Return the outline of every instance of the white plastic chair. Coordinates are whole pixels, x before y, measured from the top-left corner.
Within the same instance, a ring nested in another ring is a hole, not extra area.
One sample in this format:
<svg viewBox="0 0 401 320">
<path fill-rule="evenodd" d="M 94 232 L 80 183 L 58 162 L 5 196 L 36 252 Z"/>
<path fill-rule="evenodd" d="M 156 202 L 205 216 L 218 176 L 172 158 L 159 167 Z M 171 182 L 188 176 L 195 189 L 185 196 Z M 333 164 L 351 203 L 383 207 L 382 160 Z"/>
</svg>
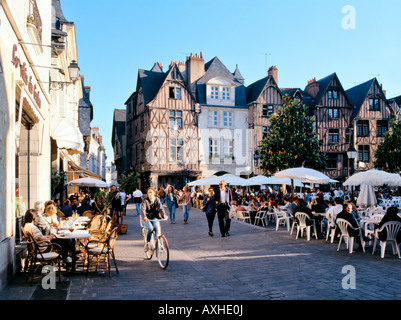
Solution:
<svg viewBox="0 0 401 320">
<path fill-rule="evenodd" d="M 258 225 L 256 224 L 260 221 L 262 224 L 262 226 L 267 226 L 268 224 L 267 214 L 267 210 L 260 210 L 256 212 L 255 218 L 254 225 Z"/>
<path fill-rule="evenodd" d="M 314 220 L 312 221 L 313 223 L 312 225 L 308 225 L 306 224 L 306 220 L 311 220 L 309 216 L 306 213 L 302 212 L 298 212 L 296 213 L 295 214 L 295 219 L 298 219 L 296 240 L 297 239 L 298 239 L 299 234 L 301 231 L 301 238 L 303 235 L 303 231 L 306 230 L 307 237 L 307 241 L 311 241 L 310 240 L 311 227 L 315 228 L 314 229 L 316 239 L 318 239 L 317 234 L 315 222 Z"/>
<path fill-rule="evenodd" d="M 236 211 L 236 219 L 243 222 L 247 222 L 247 220 L 250 224 L 251 220 L 250 215 L 248 211 Z"/>
<path fill-rule="evenodd" d="M 360 231 L 360 228 L 354 228 L 347 220 L 339 218 L 336 222 L 341 232 L 341 234 L 337 251 L 341 250 L 340 249 L 341 244 L 343 237 L 345 242 L 346 240 L 347 249 L 349 250 L 349 254 L 353 252 L 354 239 L 355 237 L 354 236 L 350 236 L 348 232 L 348 227 L 354 230 L 358 230 Z M 359 236 L 362 244 L 363 252 L 365 252 L 365 243 L 362 237 L 361 231 L 358 236 Z"/>
<path fill-rule="evenodd" d="M 287 211 L 279 210 L 277 208 L 273 207 L 273 209 L 276 221 L 276 232 L 278 229 L 280 224 L 286 226 L 287 226 L 287 230 L 290 231 L 290 217 Z"/>
<path fill-rule="evenodd" d="M 380 240 L 381 252 L 381 258 L 384 258 L 385 252 L 386 244 L 389 240 L 392 244 L 393 250 L 393 255 L 398 254 L 398 257 L 401 258 L 400 249 L 397 243 L 397 235 L 401 228 L 401 223 L 397 221 L 392 221 L 385 223 L 380 229 L 376 230 L 376 234 L 374 242 L 373 250 L 372 255 L 374 254 L 378 239 L 378 233 L 386 229 L 387 235 L 387 237 L 385 241 Z"/>
</svg>

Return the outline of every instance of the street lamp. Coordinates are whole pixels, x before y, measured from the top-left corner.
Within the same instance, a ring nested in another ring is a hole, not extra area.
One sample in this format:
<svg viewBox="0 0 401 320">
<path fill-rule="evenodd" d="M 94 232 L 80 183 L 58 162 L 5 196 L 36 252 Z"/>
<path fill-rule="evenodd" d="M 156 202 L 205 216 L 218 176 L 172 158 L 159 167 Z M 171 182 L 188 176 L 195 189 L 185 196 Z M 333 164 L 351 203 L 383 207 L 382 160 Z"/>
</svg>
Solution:
<svg viewBox="0 0 401 320">
<path fill-rule="evenodd" d="M 79 74 L 80 68 L 78 66 L 77 62 L 74 60 L 72 60 L 72 61 L 68 68 L 69 70 L 70 77 L 73 83 L 74 82 L 79 79 Z"/>
</svg>

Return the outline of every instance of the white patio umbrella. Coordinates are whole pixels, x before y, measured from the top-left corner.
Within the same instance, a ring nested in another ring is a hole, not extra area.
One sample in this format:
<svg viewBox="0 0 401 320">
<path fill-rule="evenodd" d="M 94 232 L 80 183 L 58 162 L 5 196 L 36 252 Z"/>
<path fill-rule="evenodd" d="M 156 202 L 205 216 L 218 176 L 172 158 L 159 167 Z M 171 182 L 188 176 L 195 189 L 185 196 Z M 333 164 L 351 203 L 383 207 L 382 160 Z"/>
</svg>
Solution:
<svg viewBox="0 0 401 320">
<path fill-rule="evenodd" d="M 357 173 L 353 175 L 343 183 L 344 186 L 356 186 L 361 185 L 365 183 L 369 184 L 374 187 L 377 186 L 389 185 L 390 186 L 401 186 L 401 176 L 398 174 L 389 173 L 381 170 L 371 169 L 373 170 L 369 170 Z"/>
<path fill-rule="evenodd" d="M 84 177 L 86 178 L 82 178 L 74 180 L 73 180 L 67 183 L 68 185 L 73 186 L 92 187 L 97 187 L 108 188 L 109 186 L 110 185 L 101 180 L 96 179 L 88 177 Z"/>
<path fill-rule="evenodd" d="M 291 179 L 291 192 L 294 196 L 294 180 L 298 180 L 311 183 L 324 184 L 329 184 L 330 178 L 322 173 L 313 169 L 301 167 L 297 168 L 292 168 L 284 170 L 277 172 L 274 176 L 277 178 L 287 178 Z"/>
<path fill-rule="evenodd" d="M 258 176 L 247 179 L 249 183 L 252 183 L 249 185 L 291 185 L 291 179 L 287 178 L 265 177 L 267 176 L 260 175 Z M 303 186 L 302 182 L 298 180 L 294 180 L 294 186 L 301 187 Z"/>
<path fill-rule="evenodd" d="M 230 174 L 224 174 L 226 175 L 220 176 L 213 175 L 202 179 L 198 180 L 188 183 L 188 186 L 197 186 L 204 185 L 202 186 L 209 185 L 218 185 L 223 179 L 227 184 L 234 185 L 238 185 L 245 186 L 249 185 L 249 183 L 247 179 L 240 178 L 240 177 Z"/>
<path fill-rule="evenodd" d="M 189 183 L 188 182 L 188 186 L 204 186 L 216 184 L 216 182 L 219 177 L 215 175 L 211 175 L 211 176 L 201 179 L 193 181 Z"/>
<path fill-rule="evenodd" d="M 329 177 L 320 172 L 313 169 L 301 167 L 297 168 L 292 168 L 284 170 L 277 172 L 274 176 L 277 178 L 288 178 L 293 180 L 297 180 L 304 181 L 311 183 L 325 184 L 329 183 L 330 179 Z"/>
<path fill-rule="evenodd" d="M 364 183 L 361 185 L 361 189 L 359 195 L 357 199 L 357 205 L 361 207 L 372 207 L 376 206 L 377 202 L 373 186 L 368 183 Z"/>
</svg>

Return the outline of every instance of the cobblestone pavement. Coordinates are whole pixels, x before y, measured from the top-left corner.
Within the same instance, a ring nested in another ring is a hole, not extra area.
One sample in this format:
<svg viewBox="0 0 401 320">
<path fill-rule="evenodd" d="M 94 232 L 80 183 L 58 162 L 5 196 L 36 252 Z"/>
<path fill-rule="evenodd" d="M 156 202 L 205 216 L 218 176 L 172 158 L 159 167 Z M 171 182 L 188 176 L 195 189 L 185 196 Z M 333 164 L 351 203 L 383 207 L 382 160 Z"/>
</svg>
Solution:
<svg viewBox="0 0 401 320">
<path fill-rule="evenodd" d="M 124 223 L 128 223 L 128 232 L 117 239 L 115 250 L 119 274 L 113 268 L 111 279 L 105 271 L 90 272 L 88 278 L 81 268 L 73 275 L 64 276 L 62 285 L 57 282 L 56 290 L 43 290 L 39 279 L 33 286 L 24 282 L 24 277 L 18 276 L 13 283 L 0 294 L 0 300 L 64 299 L 69 300 L 264 300 L 399 300 L 401 296 L 401 279 L 400 275 L 401 259 L 391 254 L 391 244 L 385 258 L 381 259 L 379 249 L 373 256 L 371 247 L 364 253 L 358 250 L 349 255 L 344 244 L 337 253 L 337 242 L 332 244 L 323 239 L 312 238 L 309 242 L 304 238 L 296 239 L 282 225 L 276 232 L 274 223 L 265 228 L 238 221 L 231 221 L 231 236 L 223 238 L 219 236 L 217 218 L 214 227 L 215 237 L 208 237 L 207 223 L 204 213 L 191 207 L 189 222 L 185 226 L 182 222 L 182 210 L 178 208 L 176 224 L 162 221 L 162 229 L 169 242 L 170 250 L 170 263 L 166 271 L 160 268 L 155 257 L 151 260 L 145 259 L 138 217 L 133 204 L 129 204 Z M 355 278 L 350 271 L 353 267 L 355 271 Z"/>
</svg>

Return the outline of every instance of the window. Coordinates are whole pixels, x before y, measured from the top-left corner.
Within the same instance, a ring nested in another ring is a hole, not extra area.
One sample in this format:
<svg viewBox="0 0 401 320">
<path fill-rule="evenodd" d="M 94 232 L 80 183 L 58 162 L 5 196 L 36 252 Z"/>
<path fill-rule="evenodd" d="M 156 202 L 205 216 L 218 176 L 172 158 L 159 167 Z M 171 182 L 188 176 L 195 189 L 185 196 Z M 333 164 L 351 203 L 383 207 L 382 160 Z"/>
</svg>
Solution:
<svg viewBox="0 0 401 320">
<path fill-rule="evenodd" d="M 169 89 L 169 98 L 172 99 L 181 99 L 181 88 L 171 87 Z"/>
<path fill-rule="evenodd" d="M 170 111 L 169 123 L 169 127 L 171 128 L 175 127 L 182 128 L 182 112 L 180 111 Z"/>
<path fill-rule="evenodd" d="M 331 144 L 334 144 L 339 143 L 339 129 L 329 129 L 329 141 L 327 141 Z"/>
<path fill-rule="evenodd" d="M 209 158 L 211 159 L 220 157 L 219 156 L 219 151 L 218 144 L 219 140 L 215 139 L 209 139 Z"/>
<path fill-rule="evenodd" d="M 170 139 L 170 162 L 176 163 L 177 162 L 182 162 L 183 160 L 183 140 L 181 139 Z"/>
<path fill-rule="evenodd" d="M 359 145 L 358 148 L 358 160 L 362 162 L 369 162 L 370 160 L 370 149 L 369 145 Z"/>
<path fill-rule="evenodd" d="M 329 110 L 328 108 L 328 113 L 329 119 L 337 119 L 339 118 L 339 114 L 338 109 L 334 108 L 330 108 Z"/>
<path fill-rule="evenodd" d="M 338 91 L 336 90 L 329 90 L 328 93 L 328 99 L 338 99 Z"/>
<path fill-rule="evenodd" d="M 218 126 L 218 112 L 216 111 L 208 111 L 208 125 L 211 126 Z"/>
<path fill-rule="evenodd" d="M 359 120 L 357 123 L 357 136 L 360 137 L 365 137 L 369 135 L 369 121 L 367 120 Z"/>
<path fill-rule="evenodd" d="M 233 150 L 233 140 L 224 140 L 224 157 L 227 159 L 232 159 L 233 155 L 234 155 Z"/>
<path fill-rule="evenodd" d="M 274 107 L 271 105 L 263 105 L 262 110 L 262 116 L 264 117 L 268 117 L 270 114 L 274 113 Z"/>
<path fill-rule="evenodd" d="M 141 115 L 140 120 L 140 131 L 143 132 L 144 130 L 144 115 Z"/>
<path fill-rule="evenodd" d="M 231 112 L 225 112 L 224 110 L 223 115 L 223 126 L 226 127 L 232 127 L 233 125 L 233 113 Z"/>
<path fill-rule="evenodd" d="M 223 87 L 222 90 L 222 99 L 225 100 L 229 100 L 230 98 L 230 88 L 227 88 Z"/>
<path fill-rule="evenodd" d="M 211 99 L 218 99 L 219 95 L 219 88 L 217 87 L 211 87 Z"/>
<path fill-rule="evenodd" d="M 337 154 L 328 154 L 327 168 L 330 169 L 337 169 L 338 158 Z"/>
<path fill-rule="evenodd" d="M 369 98 L 369 110 L 372 111 L 378 111 L 380 110 L 380 106 L 379 99 L 377 98 Z"/>
<path fill-rule="evenodd" d="M 262 139 L 263 139 L 267 138 L 268 134 L 268 129 L 265 125 L 263 128 L 262 126 Z"/>
<path fill-rule="evenodd" d="M 377 120 L 377 136 L 379 137 L 383 137 L 386 133 L 388 130 L 388 121 L 386 120 Z"/>
</svg>

